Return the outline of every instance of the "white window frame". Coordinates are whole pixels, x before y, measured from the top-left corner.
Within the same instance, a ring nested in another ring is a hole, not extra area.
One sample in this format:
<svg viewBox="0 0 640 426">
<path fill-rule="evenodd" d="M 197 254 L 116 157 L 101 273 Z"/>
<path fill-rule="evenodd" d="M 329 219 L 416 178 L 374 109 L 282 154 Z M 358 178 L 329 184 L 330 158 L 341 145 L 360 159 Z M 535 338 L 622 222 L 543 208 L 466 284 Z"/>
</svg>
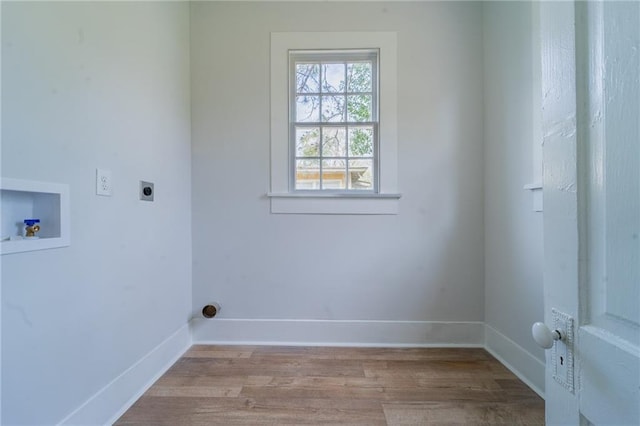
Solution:
<svg viewBox="0 0 640 426">
<path fill-rule="evenodd" d="M 397 166 L 398 155 L 397 150 L 397 36 L 394 32 L 275 32 L 271 36 L 271 186 L 269 194 L 272 213 L 317 214 L 397 214 L 400 195 L 398 191 Z M 316 191 L 296 191 L 291 188 L 290 181 L 292 166 L 289 132 L 289 50 L 324 50 L 375 49 L 379 50 L 378 67 L 379 71 L 378 112 L 378 162 L 376 171 L 378 182 L 377 192 L 343 191 L 338 192 Z"/>
</svg>

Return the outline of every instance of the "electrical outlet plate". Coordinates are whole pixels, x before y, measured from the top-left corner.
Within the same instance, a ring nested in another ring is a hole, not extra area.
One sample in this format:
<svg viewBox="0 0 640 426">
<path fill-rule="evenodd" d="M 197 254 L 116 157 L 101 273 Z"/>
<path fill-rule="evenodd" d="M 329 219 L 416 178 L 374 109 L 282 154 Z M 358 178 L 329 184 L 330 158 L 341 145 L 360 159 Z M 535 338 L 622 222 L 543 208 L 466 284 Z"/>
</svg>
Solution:
<svg viewBox="0 0 640 426">
<path fill-rule="evenodd" d="M 96 194 L 103 196 L 112 196 L 112 175 L 110 170 L 100 169 L 96 169 Z"/>
<path fill-rule="evenodd" d="M 574 392 L 574 370 L 573 353 L 574 343 L 573 318 L 566 314 L 558 311 L 552 308 L 553 326 L 553 330 L 558 330 L 563 334 L 563 339 L 555 341 L 552 352 L 553 378 L 559 383 L 572 393 Z"/>
<path fill-rule="evenodd" d="M 155 191 L 154 189 L 154 185 L 152 182 L 140 181 L 140 200 L 147 201 L 154 201 L 154 195 Z"/>
</svg>

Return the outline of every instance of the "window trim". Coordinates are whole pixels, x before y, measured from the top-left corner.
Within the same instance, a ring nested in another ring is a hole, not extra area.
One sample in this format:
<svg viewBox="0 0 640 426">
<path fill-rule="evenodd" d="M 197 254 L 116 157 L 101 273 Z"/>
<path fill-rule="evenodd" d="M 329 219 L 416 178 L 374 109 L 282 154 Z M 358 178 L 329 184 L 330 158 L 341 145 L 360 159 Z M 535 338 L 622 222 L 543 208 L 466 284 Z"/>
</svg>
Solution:
<svg viewBox="0 0 640 426">
<path fill-rule="evenodd" d="M 397 38 L 396 32 L 272 32 L 271 37 L 271 175 L 270 190 L 267 194 L 271 201 L 271 213 L 346 214 L 397 214 L 399 198 L 397 176 Z M 290 127 L 289 114 L 289 50 L 321 50 L 324 50 L 376 49 L 379 51 L 378 62 L 378 121 L 378 185 L 377 192 L 346 191 L 342 192 L 308 191 L 294 191 L 290 189 L 291 155 L 289 132 Z"/>
</svg>

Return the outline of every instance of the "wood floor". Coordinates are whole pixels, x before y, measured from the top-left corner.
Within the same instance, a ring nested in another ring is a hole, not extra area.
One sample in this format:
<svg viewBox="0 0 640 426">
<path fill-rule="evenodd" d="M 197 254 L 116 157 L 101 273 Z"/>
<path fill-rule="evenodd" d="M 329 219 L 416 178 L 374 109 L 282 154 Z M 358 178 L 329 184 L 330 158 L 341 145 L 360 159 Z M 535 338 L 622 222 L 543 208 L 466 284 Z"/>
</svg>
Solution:
<svg viewBox="0 0 640 426">
<path fill-rule="evenodd" d="M 117 421 L 116 425 L 268 425 L 317 424 L 352 425 L 544 425 L 544 401 L 483 349 L 406 349 L 222 346 L 194 346 Z"/>
</svg>

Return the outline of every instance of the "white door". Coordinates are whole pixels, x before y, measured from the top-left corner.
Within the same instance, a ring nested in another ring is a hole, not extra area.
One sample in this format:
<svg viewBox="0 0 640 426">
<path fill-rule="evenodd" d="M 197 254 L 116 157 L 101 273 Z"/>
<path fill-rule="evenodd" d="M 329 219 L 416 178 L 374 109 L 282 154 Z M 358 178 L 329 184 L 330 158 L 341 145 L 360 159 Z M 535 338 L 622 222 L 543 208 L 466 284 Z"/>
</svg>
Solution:
<svg viewBox="0 0 640 426">
<path fill-rule="evenodd" d="M 547 424 L 593 425 L 640 425 L 640 71 L 640 2 L 590 2 L 542 2 L 541 10 L 544 159 L 545 321 L 550 326 L 563 312 L 574 320 L 572 343 L 555 342 L 554 350 L 547 351 L 546 396 Z"/>
</svg>

